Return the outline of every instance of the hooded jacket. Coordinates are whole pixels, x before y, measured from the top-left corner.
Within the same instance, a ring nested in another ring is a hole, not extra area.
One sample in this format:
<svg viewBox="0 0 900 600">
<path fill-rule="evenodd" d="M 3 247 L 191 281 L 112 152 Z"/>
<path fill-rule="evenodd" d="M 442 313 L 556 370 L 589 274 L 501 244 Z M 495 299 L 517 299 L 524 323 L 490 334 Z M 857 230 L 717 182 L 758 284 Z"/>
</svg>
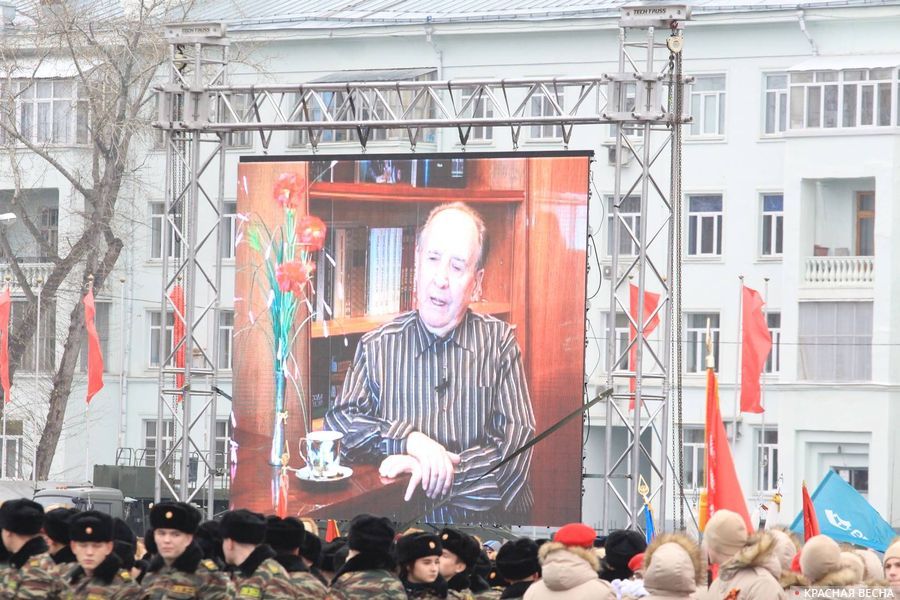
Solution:
<svg viewBox="0 0 900 600">
<path fill-rule="evenodd" d="M 740 551 L 720 567 L 719 576 L 705 593 L 697 594 L 701 600 L 724 600 L 733 590 L 739 590 L 739 600 L 787 600 L 788 596 L 779 582 L 782 570 L 780 562 L 775 553 L 775 540 L 768 532 L 752 537 Z"/>
<path fill-rule="evenodd" d="M 661 600 L 694 599 L 699 582 L 703 581 L 705 572 L 699 548 L 695 542 L 686 536 L 679 534 L 667 534 L 656 537 L 644 553 L 644 577 L 643 584 L 649 595 L 643 597 L 643 600 Z"/>
<path fill-rule="evenodd" d="M 599 561 L 595 554 L 589 549 L 573 546 L 566 546 L 557 542 L 549 542 L 540 547 L 539 556 L 542 567 L 542 579 L 532 584 L 525 593 L 524 600 L 615 600 L 615 593 L 609 583 L 601 580 L 598 575 Z"/>
</svg>

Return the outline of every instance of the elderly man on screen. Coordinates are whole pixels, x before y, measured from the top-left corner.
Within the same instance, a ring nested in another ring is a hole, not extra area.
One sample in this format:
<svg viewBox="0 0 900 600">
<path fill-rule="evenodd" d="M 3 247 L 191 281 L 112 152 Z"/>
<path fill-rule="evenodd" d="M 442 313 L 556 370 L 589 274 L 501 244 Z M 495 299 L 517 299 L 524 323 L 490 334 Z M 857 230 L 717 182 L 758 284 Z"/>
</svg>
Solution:
<svg viewBox="0 0 900 600">
<path fill-rule="evenodd" d="M 344 432 L 343 451 L 349 462 L 381 462 L 380 473 L 387 478 L 410 472 L 407 502 L 419 484 L 429 500 L 429 522 L 468 522 L 502 514 L 508 519 L 527 514 L 534 502 L 528 482 L 531 451 L 523 453 L 493 472 L 486 473 L 529 440 L 534 432 L 534 418 L 517 341 L 512 327 L 503 321 L 469 311 L 469 303 L 480 299 L 486 249 L 485 227 L 480 215 L 466 204 L 457 202 L 434 208 L 418 236 L 415 258 L 417 308 L 362 336 L 340 394 L 326 416 L 327 428 Z"/>
</svg>

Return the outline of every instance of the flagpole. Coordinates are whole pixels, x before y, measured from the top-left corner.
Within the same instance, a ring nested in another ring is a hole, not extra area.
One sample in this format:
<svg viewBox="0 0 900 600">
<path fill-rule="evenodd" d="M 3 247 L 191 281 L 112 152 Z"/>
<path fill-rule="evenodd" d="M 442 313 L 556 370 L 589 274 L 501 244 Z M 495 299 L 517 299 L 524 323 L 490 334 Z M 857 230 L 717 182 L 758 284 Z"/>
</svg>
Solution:
<svg viewBox="0 0 900 600">
<path fill-rule="evenodd" d="M 765 392 L 766 388 L 765 363 L 764 364 L 763 373 L 760 379 L 760 406 L 762 407 L 761 420 L 763 443 L 765 442 L 765 429 L 766 425 L 765 418 Z M 769 279 L 767 276 L 764 280 L 764 298 L 763 313 L 767 329 L 769 329 L 768 320 L 768 285 Z M 770 357 L 773 361 L 773 369 L 774 367 L 774 355 L 773 357 L 774 343 L 770 350 Z"/>
<path fill-rule="evenodd" d="M 89 460 L 89 453 L 90 443 L 85 443 L 85 483 L 91 482 Z M 83 412 L 84 430 L 86 437 L 88 434 L 88 420 L 89 402 L 85 401 Z M 88 290 L 92 292 L 94 277 L 91 273 L 88 277 Z"/>
<path fill-rule="evenodd" d="M 6 479 L 7 474 L 6 469 L 7 439 L 7 425 L 8 411 L 7 409 L 10 402 L 10 398 L 4 398 L 3 402 L 2 423 L 2 448 L 0 448 L 0 461 L 3 461 L 0 465 L 0 479 Z M 5 279 L 6 285 L 6 290 L 10 291 L 10 276 L 6 275 Z M 8 323 L 5 327 L 9 328 Z M 11 307 L 11 300 L 10 302 L 10 309 Z M 7 340 L 8 338 L 8 331 L 7 333 Z"/>
<path fill-rule="evenodd" d="M 742 324 L 743 318 L 742 309 L 744 280 L 744 276 L 739 274 L 739 292 L 738 315 L 736 357 L 735 383 L 734 400 L 734 407 L 732 429 L 732 447 L 736 447 L 736 443 L 737 421 L 740 414 L 739 409 L 741 374 Z"/>
<path fill-rule="evenodd" d="M 35 382 L 39 381 L 40 334 L 41 328 L 41 305 L 43 281 L 42 278 L 38 278 L 36 327 L 35 362 Z M 33 486 L 36 491 L 37 485 L 37 454 L 38 446 L 37 435 L 35 435 L 35 440 L 33 443 L 33 457 L 32 480 Z"/>
</svg>

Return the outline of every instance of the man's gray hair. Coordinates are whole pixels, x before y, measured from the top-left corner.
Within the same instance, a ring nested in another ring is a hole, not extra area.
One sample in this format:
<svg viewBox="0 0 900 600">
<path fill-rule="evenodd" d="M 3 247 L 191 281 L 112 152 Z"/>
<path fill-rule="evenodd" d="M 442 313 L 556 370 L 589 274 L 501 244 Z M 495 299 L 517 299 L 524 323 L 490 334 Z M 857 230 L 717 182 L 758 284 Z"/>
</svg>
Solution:
<svg viewBox="0 0 900 600">
<path fill-rule="evenodd" d="M 489 245 L 486 228 L 482 216 L 473 208 L 464 202 L 458 201 L 442 204 L 431 210 L 417 237 L 417 246 L 421 246 L 422 238 L 425 232 L 431 225 L 434 218 L 441 213 L 450 210 L 456 210 L 470 217 L 477 230 L 479 247 L 478 252 L 478 258 L 476 264 L 476 271 L 484 268 Z"/>
</svg>

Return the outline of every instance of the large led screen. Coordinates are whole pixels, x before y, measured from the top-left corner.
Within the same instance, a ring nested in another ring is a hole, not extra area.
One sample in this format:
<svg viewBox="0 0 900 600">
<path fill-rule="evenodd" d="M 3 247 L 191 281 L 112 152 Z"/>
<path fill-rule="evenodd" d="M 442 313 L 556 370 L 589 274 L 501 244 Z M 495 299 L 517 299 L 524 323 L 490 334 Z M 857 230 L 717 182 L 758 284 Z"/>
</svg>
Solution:
<svg viewBox="0 0 900 600">
<path fill-rule="evenodd" d="M 236 218 L 233 415 L 236 450 L 231 493 L 231 505 L 266 512 L 344 520 L 366 511 L 402 521 L 557 525 L 581 519 L 582 422 L 577 418 L 527 451 L 516 453 L 533 438 L 583 404 L 585 333 L 585 279 L 589 167 L 589 154 L 560 154 L 356 156 L 322 160 L 244 158 L 239 167 Z"/>
</svg>

